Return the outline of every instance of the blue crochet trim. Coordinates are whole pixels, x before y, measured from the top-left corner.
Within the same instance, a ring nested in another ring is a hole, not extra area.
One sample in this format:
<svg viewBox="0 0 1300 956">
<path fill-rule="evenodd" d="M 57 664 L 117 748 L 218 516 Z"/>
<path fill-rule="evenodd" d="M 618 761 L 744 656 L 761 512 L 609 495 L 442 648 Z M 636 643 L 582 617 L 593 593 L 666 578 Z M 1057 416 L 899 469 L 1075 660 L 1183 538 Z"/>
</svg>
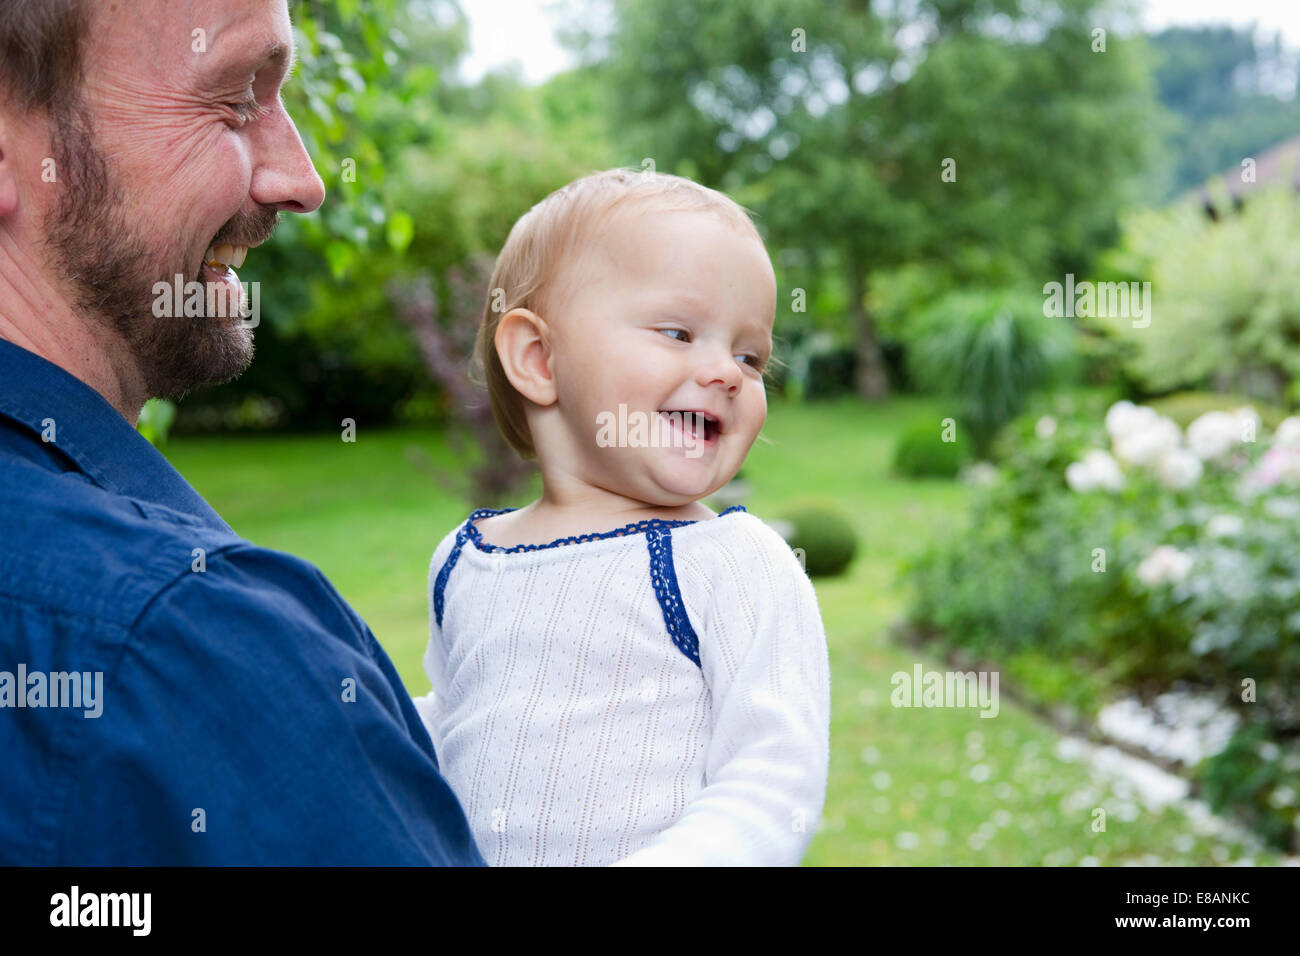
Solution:
<svg viewBox="0 0 1300 956">
<path fill-rule="evenodd" d="M 675 646 L 697 666 L 701 666 L 698 638 L 686 614 L 675 571 L 672 555 L 671 533 L 668 529 L 656 528 L 647 532 L 647 542 L 650 558 L 651 580 L 662 611 L 665 624 Z"/>
<path fill-rule="evenodd" d="M 480 532 L 474 524 L 478 519 L 517 510 L 516 508 L 493 509 L 477 509 L 471 514 L 462 531 L 466 531 L 478 550 L 493 553 L 515 553 L 536 551 L 608 538 L 642 533 L 653 529 L 678 527 L 697 523 L 697 520 L 682 520 L 648 519 L 623 526 L 608 532 L 586 534 L 557 539 L 543 544 L 530 544 L 502 547 L 484 542 Z M 714 516 L 718 518 L 734 511 L 745 511 L 744 505 L 735 505 Z"/>
<path fill-rule="evenodd" d="M 447 559 L 436 577 L 433 598 L 435 617 L 440 629 L 442 625 L 445 589 L 451 571 L 457 562 L 465 544 L 467 535 L 466 529 L 471 525 L 468 521 L 458 532 L 455 543 Z M 470 521 L 474 520 L 472 515 Z"/>
<path fill-rule="evenodd" d="M 442 626 L 447 581 L 467 541 L 472 540 L 478 550 L 493 553 L 517 553 L 541 550 L 590 541 L 645 532 L 650 553 L 652 581 L 673 643 L 690 659 L 699 666 L 698 641 L 685 614 L 671 557 L 671 541 L 668 529 L 698 523 L 694 520 L 645 519 L 610 531 L 562 538 L 543 544 L 526 544 L 506 548 L 484 542 L 475 522 L 482 518 L 517 510 L 513 508 L 493 509 L 483 508 L 474 510 L 458 531 L 455 544 L 435 579 L 433 599 L 435 616 L 438 626 Z M 746 511 L 743 505 L 734 505 L 719 513 L 715 518 L 737 511 Z"/>
</svg>

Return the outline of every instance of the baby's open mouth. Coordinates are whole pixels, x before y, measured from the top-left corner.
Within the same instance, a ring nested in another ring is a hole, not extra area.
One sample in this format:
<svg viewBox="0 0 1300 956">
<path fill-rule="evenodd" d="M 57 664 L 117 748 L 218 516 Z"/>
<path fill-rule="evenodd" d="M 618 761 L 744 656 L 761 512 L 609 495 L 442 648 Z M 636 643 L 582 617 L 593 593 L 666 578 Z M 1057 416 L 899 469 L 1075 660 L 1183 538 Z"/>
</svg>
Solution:
<svg viewBox="0 0 1300 956">
<path fill-rule="evenodd" d="M 690 410 L 665 410 L 660 410 L 660 414 L 666 416 L 675 427 L 680 426 L 683 433 L 707 444 L 715 441 L 722 432 L 722 426 L 720 421 L 707 413 Z"/>
</svg>

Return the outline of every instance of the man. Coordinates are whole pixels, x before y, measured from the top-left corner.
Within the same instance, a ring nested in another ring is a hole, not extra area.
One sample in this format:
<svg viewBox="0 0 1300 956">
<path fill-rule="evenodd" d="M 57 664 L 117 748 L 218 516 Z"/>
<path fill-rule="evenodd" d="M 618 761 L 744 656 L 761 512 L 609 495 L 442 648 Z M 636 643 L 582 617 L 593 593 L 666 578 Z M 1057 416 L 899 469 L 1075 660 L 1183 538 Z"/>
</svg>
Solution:
<svg viewBox="0 0 1300 956">
<path fill-rule="evenodd" d="M 0 791 L 0 864 L 483 864 L 460 805 L 439 772 L 432 744 L 392 665 L 363 622 L 311 564 L 242 540 L 133 428 L 144 401 L 238 376 L 252 361 L 252 333 L 237 311 L 239 284 L 229 266 L 269 237 L 281 211 L 309 213 L 323 202 L 323 187 L 278 96 L 293 58 L 291 24 L 284 0 L 5 0 L 0 5 L 0 743 L 5 779 Z M 153 288 L 178 276 L 214 287 L 207 315 L 169 315 Z"/>
</svg>

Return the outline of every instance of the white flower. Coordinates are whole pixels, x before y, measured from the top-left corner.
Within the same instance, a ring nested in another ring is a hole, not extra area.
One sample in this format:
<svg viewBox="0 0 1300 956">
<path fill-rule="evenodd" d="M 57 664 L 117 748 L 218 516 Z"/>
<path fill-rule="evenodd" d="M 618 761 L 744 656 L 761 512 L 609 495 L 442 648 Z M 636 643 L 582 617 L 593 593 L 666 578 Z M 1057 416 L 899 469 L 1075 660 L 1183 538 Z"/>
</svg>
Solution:
<svg viewBox="0 0 1300 956">
<path fill-rule="evenodd" d="M 1300 417 L 1292 416 L 1280 422 L 1274 434 L 1273 447 L 1300 448 Z"/>
<path fill-rule="evenodd" d="M 1206 535 L 1211 538 L 1226 538 L 1238 536 L 1243 532 L 1245 527 L 1243 519 L 1239 516 L 1227 514 L 1218 514 L 1211 517 L 1207 523 L 1205 529 Z"/>
<path fill-rule="evenodd" d="M 1113 441 L 1125 436 L 1152 423 L 1158 416 L 1154 409 L 1144 406 L 1137 406 L 1125 399 L 1113 404 L 1105 416 L 1105 426 Z"/>
<path fill-rule="evenodd" d="M 1154 587 L 1166 583 L 1176 583 L 1182 581 L 1190 571 L 1193 561 L 1191 556 L 1171 546 L 1161 545 L 1154 549 L 1148 557 L 1142 561 L 1137 570 L 1138 577 L 1147 587 Z"/>
<path fill-rule="evenodd" d="M 962 469 L 960 477 L 961 481 L 972 486 L 979 487 L 987 486 L 996 482 L 998 475 L 998 468 L 988 461 L 978 461 Z"/>
<path fill-rule="evenodd" d="M 1243 442 L 1255 442 L 1260 429 L 1261 420 L 1258 414 L 1252 406 L 1243 406 L 1234 412 L 1239 428 L 1239 440 Z"/>
<path fill-rule="evenodd" d="M 1221 458 L 1240 444 L 1245 426 L 1245 418 L 1239 418 L 1237 414 L 1221 411 L 1211 411 L 1200 416 L 1190 424 L 1187 430 L 1187 440 L 1189 448 L 1203 461 Z"/>
<path fill-rule="evenodd" d="M 1082 464 L 1089 470 L 1093 478 L 1095 485 L 1107 490 L 1116 491 L 1120 490 L 1124 487 L 1125 479 L 1117 461 L 1107 452 L 1103 450 L 1092 450 L 1085 454 Z"/>
<path fill-rule="evenodd" d="M 1113 439 L 1114 453 L 1119 460 L 1135 465 L 1154 466 L 1165 453 L 1179 447 L 1182 435 L 1178 425 L 1169 418 L 1157 415 L 1153 410 L 1146 409 L 1150 414 Z"/>
<path fill-rule="evenodd" d="M 1039 439 L 1045 440 L 1051 437 L 1057 431 L 1057 422 L 1054 417 L 1045 415 L 1039 418 L 1035 426 L 1035 433 Z"/>
<path fill-rule="evenodd" d="M 1164 452 L 1156 463 L 1156 473 L 1163 485 L 1172 490 L 1185 489 L 1195 484 L 1202 475 L 1203 468 L 1200 458 L 1186 449 L 1175 447 Z"/>
<path fill-rule="evenodd" d="M 1086 453 L 1082 461 L 1073 463 L 1066 469 L 1066 482 L 1075 492 L 1082 493 L 1101 488 L 1112 491 L 1122 490 L 1125 483 L 1125 478 L 1118 464 L 1110 454 L 1103 450 L 1094 449 Z"/>
<path fill-rule="evenodd" d="M 1300 517 L 1300 503 L 1289 497 L 1270 497 L 1265 500 L 1264 507 L 1269 516 L 1285 521 L 1295 520 Z"/>
<path fill-rule="evenodd" d="M 1071 489 L 1077 493 L 1085 493 L 1093 490 L 1095 486 L 1090 472 L 1086 466 L 1078 461 L 1067 466 L 1065 474 L 1067 483 Z"/>
</svg>

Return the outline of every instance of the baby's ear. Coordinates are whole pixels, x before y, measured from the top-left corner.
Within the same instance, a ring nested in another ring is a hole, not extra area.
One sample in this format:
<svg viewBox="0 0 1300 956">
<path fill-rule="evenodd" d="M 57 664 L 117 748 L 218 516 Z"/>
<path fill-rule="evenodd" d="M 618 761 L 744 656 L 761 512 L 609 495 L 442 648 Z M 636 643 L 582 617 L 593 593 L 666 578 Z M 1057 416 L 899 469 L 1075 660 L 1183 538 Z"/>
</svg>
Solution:
<svg viewBox="0 0 1300 956">
<path fill-rule="evenodd" d="M 531 402 L 541 406 L 553 404 L 557 399 L 551 364 L 550 330 L 544 319 L 529 309 L 517 308 L 502 316 L 494 337 L 494 343 L 505 374 L 517 391 Z"/>
</svg>

